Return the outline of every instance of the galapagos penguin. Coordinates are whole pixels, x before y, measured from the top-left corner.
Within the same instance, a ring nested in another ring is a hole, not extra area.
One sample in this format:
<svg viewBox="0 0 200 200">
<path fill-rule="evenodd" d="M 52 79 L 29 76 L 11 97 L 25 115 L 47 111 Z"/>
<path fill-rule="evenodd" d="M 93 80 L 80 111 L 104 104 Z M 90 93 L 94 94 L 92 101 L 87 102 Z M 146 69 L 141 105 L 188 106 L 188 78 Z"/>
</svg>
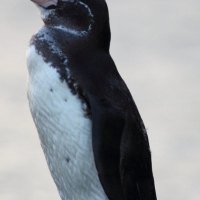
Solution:
<svg viewBox="0 0 200 200">
<path fill-rule="evenodd" d="M 109 52 L 111 33 L 110 33 L 108 9 L 105 0 L 32 0 L 39 8 L 44 25 L 31 39 L 27 52 L 27 63 L 29 75 L 28 82 L 28 96 L 31 113 L 38 132 L 40 140 L 49 168 L 62 200 L 156 200 L 156 195 L 152 170 L 151 155 L 147 134 L 142 120 L 129 90 L 121 77 Z"/>
</svg>

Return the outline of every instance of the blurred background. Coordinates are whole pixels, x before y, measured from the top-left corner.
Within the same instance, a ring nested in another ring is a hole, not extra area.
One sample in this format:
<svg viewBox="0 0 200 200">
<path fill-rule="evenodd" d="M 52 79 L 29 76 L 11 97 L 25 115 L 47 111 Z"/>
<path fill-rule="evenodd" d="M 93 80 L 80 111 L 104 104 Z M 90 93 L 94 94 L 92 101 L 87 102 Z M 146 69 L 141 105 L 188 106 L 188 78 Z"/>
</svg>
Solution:
<svg viewBox="0 0 200 200">
<path fill-rule="evenodd" d="M 110 12 L 111 32 L 112 30 L 111 53 L 121 74 L 131 91 L 147 128 L 152 152 L 153 167 L 158 200 L 200 200 L 200 194 L 200 0 L 169 0 L 165 1 L 151 0 L 107 0 Z M 49 172 L 29 110 L 26 92 L 27 73 L 25 53 L 30 38 L 42 25 L 38 10 L 34 4 L 28 0 L 7 0 L 1 2 L 0 25 L 0 122 L 0 200 L 60 200 L 58 193 Z"/>
</svg>

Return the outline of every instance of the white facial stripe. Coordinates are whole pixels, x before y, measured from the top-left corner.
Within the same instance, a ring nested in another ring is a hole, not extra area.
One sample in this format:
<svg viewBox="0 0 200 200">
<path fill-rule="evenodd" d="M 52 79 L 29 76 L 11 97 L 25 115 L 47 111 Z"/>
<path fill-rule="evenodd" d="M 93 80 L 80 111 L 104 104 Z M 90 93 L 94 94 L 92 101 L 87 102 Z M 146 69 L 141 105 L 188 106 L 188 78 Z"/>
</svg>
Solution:
<svg viewBox="0 0 200 200">
<path fill-rule="evenodd" d="M 88 7 L 89 6 L 83 3 L 84 2 L 79 1 L 78 3 L 82 5 L 87 9 L 90 16 L 93 17 L 94 17 L 94 16 L 91 11 L 92 10 Z"/>
<path fill-rule="evenodd" d="M 87 34 L 87 31 L 78 31 L 73 29 L 67 28 L 63 26 L 59 25 L 61 26 L 55 26 L 53 27 L 64 31 L 65 31 L 74 35 L 83 37 L 83 36 Z"/>
</svg>

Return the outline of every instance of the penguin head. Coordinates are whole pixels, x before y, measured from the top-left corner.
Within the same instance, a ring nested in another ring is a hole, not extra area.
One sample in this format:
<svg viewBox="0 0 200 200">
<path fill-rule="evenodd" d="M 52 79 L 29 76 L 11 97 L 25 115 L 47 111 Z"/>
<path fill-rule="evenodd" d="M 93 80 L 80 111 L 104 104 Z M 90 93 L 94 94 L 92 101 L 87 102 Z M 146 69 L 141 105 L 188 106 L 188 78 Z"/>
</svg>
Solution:
<svg viewBox="0 0 200 200">
<path fill-rule="evenodd" d="M 52 27 L 56 27 L 72 31 L 78 33 L 78 32 L 85 33 L 91 35 L 93 39 L 98 38 L 98 43 L 110 43 L 110 35 L 109 18 L 107 5 L 105 0 L 31 0 L 37 5 L 41 13 L 41 16 L 45 26 Z M 109 44 L 106 45 L 109 46 Z"/>
</svg>

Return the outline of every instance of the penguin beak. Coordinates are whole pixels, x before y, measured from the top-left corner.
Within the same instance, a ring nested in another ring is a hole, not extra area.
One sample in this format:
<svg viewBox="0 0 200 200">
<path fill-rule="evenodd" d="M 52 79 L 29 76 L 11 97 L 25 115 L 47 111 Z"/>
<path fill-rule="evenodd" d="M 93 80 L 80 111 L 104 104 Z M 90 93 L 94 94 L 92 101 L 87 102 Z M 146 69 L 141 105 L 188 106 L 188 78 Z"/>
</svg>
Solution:
<svg viewBox="0 0 200 200">
<path fill-rule="evenodd" d="M 58 0 L 30 0 L 32 1 L 38 5 L 42 7 L 46 8 L 50 6 L 57 6 L 58 2 Z"/>
</svg>

